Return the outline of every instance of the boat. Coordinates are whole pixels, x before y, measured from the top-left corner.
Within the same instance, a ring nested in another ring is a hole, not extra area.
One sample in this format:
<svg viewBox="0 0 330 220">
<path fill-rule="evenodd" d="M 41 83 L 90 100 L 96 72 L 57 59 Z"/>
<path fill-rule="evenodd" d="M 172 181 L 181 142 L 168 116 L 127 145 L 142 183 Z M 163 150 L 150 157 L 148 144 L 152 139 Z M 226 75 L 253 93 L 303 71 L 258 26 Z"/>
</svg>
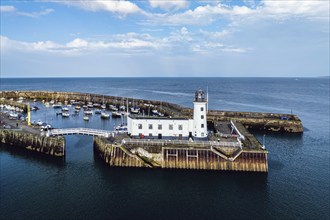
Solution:
<svg viewBox="0 0 330 220">
<path fill-rule="evenodd" d="M 52 105 L 56 102 L 53 100 L 52 100 L 48 103 Z"/>
<path fill-rule="evenodd" d="M 115 118 L 121 118 L 122 114 L 120 112 L 114 111 L 112 113 L 112 117 Z"/>
<path fill-rule="evenodd" d="M 84 113 L 86 115 L 92 115 L 94 113 L 90 110 L 85 110 Z"/>
<path fill-rule="evenodd" d="M 98 108 L 102 105 L 98 103 L 94 103 L 93 106 L 93 107 Z"/>
<path fill-rule="evenodd" d="M 62 117 L 69 117 L 71 115 L 69 113 L 65 112 L 63 112 L 62 115 Z"/>
<path fill-rule="evenodd" d="M 87 116 L 85 116 L 84 115 L 83 120 L 88 121 L 89 121 L 89 117 Z"/>
<path fill-rule="evenodd" d="M 140 110 L 140 108 L 135 106 L 134 108 L 133 106 L 130 110 L 132 114 L 139 114 Z"/>
<path fill-rule="evenodd" d="M 39 107 L 35 106 L 34 105 L 31 109 L 31 111 L 35 111 L 39 110 Z"/>
<path fill-rule="evenodd" d="M 116 126 L 115 129 L 117 131 L 127 131 L 127 125 L 123 124 Z"/>
<path fill-rule="evenodd" d="M 102 119 L 106 119 L 110 118 L 110 114 L 106 113 L 107 112 L 103 112 L 102 111 L 101 116 Z"/>
<path fill-rule="evenodd" d="M 50 103 L 49 102 L 46 102 L 44 103 L 45 107 L 48 107 L 46 108 L 50 107 Z"/>
<path fill-rule="evenodd" d="M 79 105 L 75 106 L 76 111 L 77 110 L 80 110 L 82 108 L 80 107 L 82 106 Z"/>
<path fill-rule="evenodd" d="M 13 112 L 10 112 L 9 115 L 9 119 L 18 119 L 18 114 Z"/>
<path fill-rule="evenodd" d="M 122 116 L 127 116 L 131 114 L 128 112 L 123 111 L 121 112 L 120 112 Z"/>
<path fill-rule="evenodd" d="M 52 107 L 55 108 L 62 108 L 62 104 L 60 103 L 56 103 L 58 104 L 53 104 Z"/>
<path fill-rule="evenodd" d="M 101 107 L 102 109 L 106 109 L 106 105 L 104 104 L 102 104 Z"/>
<path fill-rule="evenodd" d="M 157 110 L 152 110 L 152 114 L 158 116 L 158 114 L 159 114 Z"/>
<path fill-rule="evenodd" d="M 110 110 L 114 111 L 118 111 L 118 108 L 115 106 L 113 105 L 111 105 L 109 106 Z"/>
<path fill-rule="evenodd" d="M 102 111 L 98 109 L 97 111 L 96 109 L 94 113 L 97 114 L 101 114 Z"/>
<path fill-rule="evenodd" d="M 64 111 L 69 111 L 69 108 L 67 107 L 63 107 L 62 109 L 62 113 Z"/>
</svg>

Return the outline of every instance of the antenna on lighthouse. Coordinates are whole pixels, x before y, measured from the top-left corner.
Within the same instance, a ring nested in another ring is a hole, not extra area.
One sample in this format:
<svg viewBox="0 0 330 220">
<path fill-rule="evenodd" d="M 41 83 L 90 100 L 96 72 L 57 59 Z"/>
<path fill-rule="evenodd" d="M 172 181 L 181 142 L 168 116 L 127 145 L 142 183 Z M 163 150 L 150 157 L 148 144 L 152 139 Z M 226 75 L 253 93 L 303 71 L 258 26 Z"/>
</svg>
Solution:
<svg viewBox="0 0 330 220">
<path fill-rule="evenodd" d="M 207 104 L 207 114 L 209 109 L 208 102 L 209 98 L 208 89 L 208 84 L 207 87 L 207 98 L 206 96 Z"/>
</svg>

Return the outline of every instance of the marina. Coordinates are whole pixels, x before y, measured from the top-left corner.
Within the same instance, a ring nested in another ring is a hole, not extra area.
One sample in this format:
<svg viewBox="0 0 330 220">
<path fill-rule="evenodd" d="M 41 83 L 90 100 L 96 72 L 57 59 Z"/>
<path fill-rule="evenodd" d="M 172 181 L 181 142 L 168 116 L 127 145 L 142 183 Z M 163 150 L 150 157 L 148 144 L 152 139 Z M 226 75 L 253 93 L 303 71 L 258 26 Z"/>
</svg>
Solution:
<svg viewBox="0 0 330 220">
<path fill-rule="evenodd" d="M 219 127 L 219 121 L 208 122 L 207 95 L 201 90 L 196 90 L 193 104 L 194 108 L 193 117 L 169 115 L 169 113 L 161 108 L 152 110 L 150 115 L 138 114 L 141 110 L 145 112 L 142 106 L 156 108 L 157 105 L 140 103 L 141 108 L 136 106 L 138 104 L 132 102 L 133 107 L 129 107 L 127 98 L 127 107 L 108 104 L 113 119 L 120 119 L 119 125 L 114 126 L 113 131 L 79 127 L 75 128 L 57 128 L 40 120 L 32 124 L 40 127 L 40 135 L 48 137 L 72 135 L 88 135 L 95 136 L 94 147 L 101 157 L 111 166 L 128 166 L 158 168 L 197 169 L 224 170 L 243 171 L 268 172 L 267 151 L 265 147 L 252 136 L 240 122 L 230 121 L 223 121 Z M 101 109 L 101 104 L 90 102 L 86 105 L 80 100 L 69 98 L 72 100 L 64 106 L 57 104 L 56 109 L 60 108 L 62 112 L 56 112 L 56 116 L 60 115 L 64 118 L 79 116 L 80 109 L 76 107 L 82 105 L 84 109 L 83 120 L 87 123 L 96 117 L 103 119 L 110 119 L 110 114 Z M 130 109 L 126 114 L 119 113 L 118 108 L 122 111 Z M 31 123 L 31 116 L 27 116 L 27 125 Z M 31 114 L 29 102 L 26 113 Z M 34 97 L 25 97 L 26 100 L 30 100 Z M 87 95 L 90 101 L 91 95 Z M 11 112 L 9 118 L 13 117 Z"/>
</svg>

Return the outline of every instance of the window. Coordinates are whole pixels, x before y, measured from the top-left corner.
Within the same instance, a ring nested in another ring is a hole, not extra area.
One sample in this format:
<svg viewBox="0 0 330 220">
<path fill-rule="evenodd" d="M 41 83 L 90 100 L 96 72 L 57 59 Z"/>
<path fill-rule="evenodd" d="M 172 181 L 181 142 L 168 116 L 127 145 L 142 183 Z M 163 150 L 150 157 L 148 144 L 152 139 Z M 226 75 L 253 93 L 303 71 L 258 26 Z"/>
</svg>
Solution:
<svg viewBox="0 0 330 220">
<path fill-rule="evenodd" d="M 183 130 L 183 126 L 182 125 L 178 125 L 178 129 L 181 130 Z"/>
<path fill-rule="evenodd" d="M 173 124 L 170 124 L 169 126 L 169 130 L 173 130 Z"/>
<path fill-rule="evenodd" d="M 149 137 L 152 137 L 152 133 L 149 133 Z"/>
<path fill-rule="evenodd" d="M 201 136 L 204 137 L 204 133 L 202 131 Z"/>
<path fill-rule="evenodd" d="M 201 107 L 201 111 L 204 111 L 204 109 L 205 108 Z"/>
<path fill-rule="evenodd" d="M 151 124 L 148 125 L 149 129 L 153 129 L 153 125 Z"/>
<path fill-rule="evenodd" d="M 204 124 L 201 124 L 201 128 L 204 128 Z"/>
<path fill-rule="evenodd" d="M 201 115 L 201 119 L 204 119 L 204 115 Z"/>
<path fill-rule="evenodd" d="M 158 130 L 162 130 L 162 124 L 158 124 Z"/>
<path fill-rule="evenodd" d="M 138 129 L 142 129 L 142 124 L 138 124 Z"/>
</svg>

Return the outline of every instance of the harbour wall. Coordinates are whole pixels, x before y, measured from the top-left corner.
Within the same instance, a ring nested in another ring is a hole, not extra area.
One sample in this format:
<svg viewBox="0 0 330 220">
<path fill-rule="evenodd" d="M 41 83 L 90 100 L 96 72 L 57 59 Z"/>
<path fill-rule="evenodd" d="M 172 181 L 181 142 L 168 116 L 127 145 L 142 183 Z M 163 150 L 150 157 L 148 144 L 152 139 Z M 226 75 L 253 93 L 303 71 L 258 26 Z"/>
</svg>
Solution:
<svg viewBox="0 0 330 220">
<path fill-rule="evenodd" d="M 115 105 L 126 104 L 127 99 L 130 103 L 131 107 L 133 103 L 141 108 L 147 113 L 149 108 L 148 105 L 152 104 L 154 108 L 168 116 L 179 117 L 192 117 L 194 111 L 190 108 L 183 107 L 179 105 L 171 103 L 150 100 L 136 99 L 112 96 L 105 96 L 97 94 L 70 92 L 35 91 L 2 91 L 0 97 L 8 99 L 12 98 L 17 99 L 21 97 L 28 99 L 35 99 L 47 101 L 54 100 L 63 102 L 72 100 L 84 102 L 85 104 L 88 102 L 95 102 Z M 264 113 L 254 112 L 241 112 L 229 111 L 209 110 L 207 116 L 208 124 L 212 126 L 215 121 L 229 121 L 233 120 L 242 123 L 246 128 L 254 130 L 264 130 L 278 132 L 301 133 L 303 132 L 303 126 L 301 121 L 297 115 L 291 114 Z"/>
<path fill-rule="evenodd" d="M 0 145 L 4 145 L 9 146 L 24 148 L 28 150 L 35 151 L 45 154 L 51 155 L 52 156 L 61 157 L 65 156 L 65 139 L 62 137 L 47 137 L 29 133 L 18 130 L 12 130 L 0 129 Z"/>
<path fill-rule="evenodd" d="M 264 150 L 244 150 L 240 149 L 231 156 L 230 157 L 223 152 L 215 149 L 191 148 L 167 146 L 165 147 L 127 147 L 123 145 L 110 143 L 107 139 L 96 137 L 94 139 L 94 150 L 105 162 L 111 166 L 126 167 L 139 167 L 158 168 L 181 169 L 213 170 L 234 171 L 267 172 L 268 172 L 268 152 Z"/>
</svg>

